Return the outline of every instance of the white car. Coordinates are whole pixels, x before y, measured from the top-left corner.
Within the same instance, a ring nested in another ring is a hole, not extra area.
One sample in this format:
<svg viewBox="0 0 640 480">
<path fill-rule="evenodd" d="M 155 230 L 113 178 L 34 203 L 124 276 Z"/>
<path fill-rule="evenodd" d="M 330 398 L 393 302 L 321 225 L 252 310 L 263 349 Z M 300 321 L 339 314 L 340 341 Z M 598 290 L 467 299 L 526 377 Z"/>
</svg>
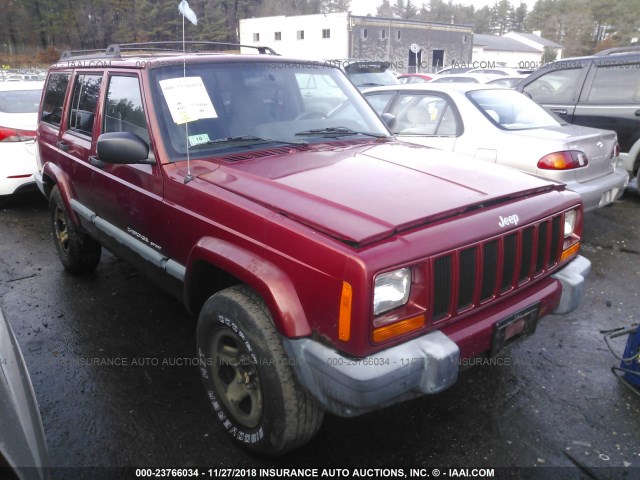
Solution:
<svg viewBox="0 0 640 480">
<path fill-rule="evenodd" d="M 498 78 L 502 78 L 499 76 L 494 74 L 490 74 L 476 73 L 466 72 L 468 73 L 451 74 L 443 76 L 438 76 L 427 83 L 476 83 L 474 84 L 482 83 L 486 83 L 492 80 Z"/>
<path fill-rule="evenodd" d="M 535 70 L 531 69 L 527 69 L 507 67 L 493 67 L 489 68 L 477 68 L 470 70 L 466 73 L 475 73 L 492 75 L 503 76 L 518 76 L 522 75 L 527 76 Z"/>
<path fill-rule="evenodd" d="M 510 88 L 515 88 L 521 81 L 525 79 L 529 75 L 517 75 L 515 76 L 506 76 L 498 77 L 487 82 L 486 81 L 487 85 L 503 87 Z"/>
<path fill-rule="evenodd" d="M 0 82 L 0 198 L 29 190 L 35 187 L 33 175 L 37 170 L 35 154 L 36 150 L 34 139 L 36 134 L 38 109 L 44 81 L 21 81 L 19 82 Z"/>
<path fill-rule="evenodd" d="M 526 172 L 561 182 L 582 196 L 585 212 L 606 205 L 621 197 L 629 180 L 626 170 L 616 167 L 619 151 L 616 132 L 596 129 L 566 123 L 516 90 L 476 84 L 437 84 L 429 83 L 366 89 L 363 94 L 378 113 L 385 116 L 390 129 L 401 140 L 463 154 L 481 160 L 513 167 Z"/>
</svg>

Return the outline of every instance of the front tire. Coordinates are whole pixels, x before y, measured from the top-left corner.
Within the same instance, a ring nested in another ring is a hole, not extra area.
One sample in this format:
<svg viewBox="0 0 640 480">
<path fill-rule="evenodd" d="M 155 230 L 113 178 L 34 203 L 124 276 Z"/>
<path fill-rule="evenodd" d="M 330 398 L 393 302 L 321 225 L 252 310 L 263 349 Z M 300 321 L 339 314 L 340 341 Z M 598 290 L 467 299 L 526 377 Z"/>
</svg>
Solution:
<svg viewBox="0 0 640 480">
<path fill-rule="evenodd" d="M 73 224 L 70 219 L 57 185 L 51 191 L 49 202 L 49 208 L 54 242 L 59 258 L 65 269 L 74 274 L 85 274 L 94 271 L 99 263 L 101 255 L 101 245 L 78 227 Z"/>
<path fill-rule="evenodd" d="M 285 352 L 266 305 L 256 293 L 246 286 L 234 286 L 215 294 L 206 301 L 199 316 L 197 331 L 197 341 L 201 375 L 209 398 L 217 418 L 224 429 L 239 446 L 253 453 L 268 455 L 280 455 L 306 444 L 316 434 L 321 425 L 324 414 L 312 397 L 297 384 L 289 358 Z"/>
</svg>

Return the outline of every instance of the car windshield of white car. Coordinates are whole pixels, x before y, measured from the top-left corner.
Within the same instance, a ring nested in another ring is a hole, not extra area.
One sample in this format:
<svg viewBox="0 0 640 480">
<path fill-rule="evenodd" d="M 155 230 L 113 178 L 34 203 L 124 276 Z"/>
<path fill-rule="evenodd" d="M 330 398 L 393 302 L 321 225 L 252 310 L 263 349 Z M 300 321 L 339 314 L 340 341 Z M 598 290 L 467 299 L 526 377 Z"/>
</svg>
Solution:
<svg viewBox="0 0 640 480">
<path fill-rule="evenodd" d="M 10 91 L 0 91 L 0 112 L 9 113 L 37 113 L 41 95 L 41 90 L 12 90 Z"/>
<path fill-rule="evenodd" d="M 187 63 L 185 73 L 181 63 L 152 69 L 152 77 L 154 101 L 163 133 L 162 137 L 174 162 L 185 158 L 188 149 L 194 159 L 232 151 L 270 148 L 268 144 L 327 142 L 326 135 L 310 135 L 303 138 L 297 133 L 304 131 L 353 131 L 349 138 L 390 136 L 379 118 L 340 69 L 320 62 L 234 62 Z M 344 106 L 340 113 L 330 114 L 338 106 Z"/>
<path fill-rule="evenodd" d="M 502 129 L 511 130 L 521 130 L 561 126 L 565 124 L 557 117 L 524 95 L 514 90 L 498 89 L 494 90 L 477 90 L 468 92 L 467 96 L 476 107 L 495 125 Z"/>
</svg>

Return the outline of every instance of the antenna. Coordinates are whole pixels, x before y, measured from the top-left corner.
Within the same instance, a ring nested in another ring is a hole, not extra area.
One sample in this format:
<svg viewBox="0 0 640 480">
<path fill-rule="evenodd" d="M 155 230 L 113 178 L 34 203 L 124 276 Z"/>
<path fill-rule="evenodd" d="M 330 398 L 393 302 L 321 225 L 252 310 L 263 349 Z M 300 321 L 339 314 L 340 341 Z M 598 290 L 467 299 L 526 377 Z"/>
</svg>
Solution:
<svg viewBox="0 0 640 480">
<path fill-rule="evenodd" d="M 187 175 L 184 180 L 184 184 L 186 184 L 193 180 L 193 178 L 191 174 L 190 163 L 189 138 L 188 131 L 188 120 L 185 124 L 185 140 L 187 159 Z M 185 32 L 185 16 L 183 13 L 182 18 L 182 33 L 183 55 L 183 78 L 187 79 L 186 78 L 186 55 Z"/>
<path fill-rule="evenodd" d="M 181 0 L 178 8 L 182 16 L 182 36 L 183 70 L 183 79 L 186 79 L 186 52 L 185 29 L 185 17 L 189 19 L 194 25 L 197 25 L 197 18 L 195 13 L 189 6 L 187 0 Z M 186 184 L 193 180 L 191 173 L 190 164 L 189 139 L 188 130 L 188 120 L 185 123 L 185 141 L 187 157 L 187 175 L 184 180 L 184 184 Z"/>
</svg>

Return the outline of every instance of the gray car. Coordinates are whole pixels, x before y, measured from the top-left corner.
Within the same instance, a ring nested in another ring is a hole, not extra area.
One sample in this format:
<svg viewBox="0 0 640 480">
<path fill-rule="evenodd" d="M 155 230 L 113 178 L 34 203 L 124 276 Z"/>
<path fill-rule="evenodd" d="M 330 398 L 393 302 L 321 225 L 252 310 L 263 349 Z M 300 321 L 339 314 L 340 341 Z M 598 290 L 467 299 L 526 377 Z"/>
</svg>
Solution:
<svg viewBox="0 0 640 480">
<path fill-rule="evenodd" d="M 379 114 L 389 113 L 396 117 L 390 129 L 401 140 L 464 154 L 485 161 L 513 167 L 526 172 L 561 182 L 582 196 L 585 212 L 607 205 L 620 197 L 629 181 L 627 171 L 616 167 L 619 150 L 616 132 L 568 124 L 516 90 L 473 84 L 434 84 L 430 83 L 366 89 L 363 93 Z"/>
<path fill-rule="evenodd" d="M 48 472 L 46 468 L 48 461 L 47 449 L 42 422 L 30 378 L 21 352 L 12 329 L 0 309 L 0 478 L 35 479 L 39 480 L 48 478 Z"/>
</svg>

